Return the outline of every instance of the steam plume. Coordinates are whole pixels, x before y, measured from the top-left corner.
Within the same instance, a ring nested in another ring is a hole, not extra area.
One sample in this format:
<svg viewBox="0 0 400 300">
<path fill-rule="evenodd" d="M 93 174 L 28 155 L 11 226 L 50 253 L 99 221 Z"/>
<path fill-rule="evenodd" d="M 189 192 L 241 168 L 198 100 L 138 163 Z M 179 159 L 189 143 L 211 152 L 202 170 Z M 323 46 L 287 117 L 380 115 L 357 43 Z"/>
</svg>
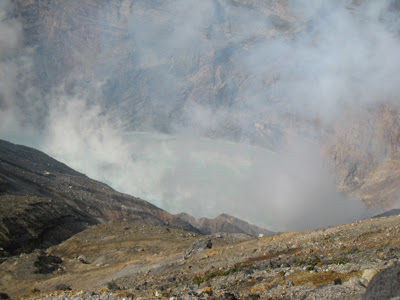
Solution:
<svg viewBox="0 0 400 300">
<path fill-rule="evenodd" d="M 324 135 L 317 131 L 336 122 L 350 109 L 357 116 L 365 106 L 388 101 L 394 103 L 399 92 L 398 76 L 400 66 L 397 1 L 254 1 L 246 6 L 239 1 L 204 0 L 151 1 L 123 1 L 119 14 L 108 14 L 117 4 L 112 2 L 99 8 L 97 24 L 103 28 L 116 24 L 125 30 L 119 45 L 105 32 L 98 53 L 91 53 L 92 74 L 88 76 L 72 72 L 48 88 L 38 77 L 40 49 L 26 45 L 27 36 L 11 2 L 7 0 L 0 3 L 0 136 L 4 139 L 37 147 L 92 177 L 105 181 L 119 190 L 141 197 L 174 212 L 186 211 L 197 216 L 213 216 L 225 212 L 241 217 L 251 222 L 281 230 L 297 230 L 349 221 L 365 214 L 362 204 L 337 190 L 335 180 L 320 152 L 319 145 Z M 288 115 L 306 121 L 300 126 L 290 124 Z M 76 53 L 71 59 L 81 63 L 85 58 Z M 115 50 L 122 55 L 119 61 L 111 53 Z M 319 127 L 309 125 L 314 119 L 321 123 Z M 140 134 L 132 130 L 147 130 Z"/>
</svg>

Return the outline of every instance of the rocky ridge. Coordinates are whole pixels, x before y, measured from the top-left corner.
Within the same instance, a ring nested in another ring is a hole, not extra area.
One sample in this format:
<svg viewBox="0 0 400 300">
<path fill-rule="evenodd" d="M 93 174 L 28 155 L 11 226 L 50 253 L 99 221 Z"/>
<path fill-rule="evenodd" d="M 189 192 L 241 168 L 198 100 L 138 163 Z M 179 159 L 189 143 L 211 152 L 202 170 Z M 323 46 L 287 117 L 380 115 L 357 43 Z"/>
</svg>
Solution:
<svg viewBox="0 0 400 300">
<path fill-rule="evenodd" d="M 197 219 L 185 213 L 174 215 L 179 218 L 184 220 L 189 223 L 196 228 L 203 234 L 212 234 L 220 232 L 235 233 L 240 233 L 249 234 L 254 236 L 263 235 L 270 235 L 274 233 L 268 230 L 257 227 L 235 217 L 226 214 L 222 214 L 213 219 L 205 218 L 201 218 Z"/>
</svg>

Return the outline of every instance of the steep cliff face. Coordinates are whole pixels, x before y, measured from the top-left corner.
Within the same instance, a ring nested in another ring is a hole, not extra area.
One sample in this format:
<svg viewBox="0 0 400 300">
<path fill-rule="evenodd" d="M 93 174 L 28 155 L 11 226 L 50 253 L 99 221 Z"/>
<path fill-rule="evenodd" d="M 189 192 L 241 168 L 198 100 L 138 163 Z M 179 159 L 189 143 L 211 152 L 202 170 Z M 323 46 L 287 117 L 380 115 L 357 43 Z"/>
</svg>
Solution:
<svg viewBox="0 0 400 300">
<path fill-rule="evenodd" d="M 235 65 L 236 56 L 240 56 L 246 47 L 252 47 L 258 41 L 247 38 L 248 34 L 236 38 L 248 21 L 240 16 L 256 11 L 257 17 L 265 19 L 265 28 L 255 34 L 254 39 L 265 41 L 276 31 L 288 32 L 293 18 L 285 15 L 285 1 L 230 1 L 226 2 L 208 1 L 198 7 L 207 17 L 202 16 L 200 20 L 191 20 L 198 17 L 188 3 L 165 1 L 124 1 L 76 0 L 67 2 L 59 0 L 39 1 L 15 0 L 16 13 L 24 25 L 24 43 L 34 48 L 35 83 L 44 91 L 65 84 L 70 91 L 77 87 L 83 88 L 92 82 L 104 82 L 102 96 L 96 99 L 109 112 L 114 111 L 134 129 L 147 129 L 151 127 L 164 132 L 171 131 L 171 122 L 184 122 L 183 111 L 194 104 L 204 104 L 213 107 L 230 107 L 244 96 L 241 91 L 251 79 L 241 67 Z M 209 130 L 208 135 L 225 136 L 231 139 L 240 139 L 243 134 L 233 119 L 227 119 L 220 129 Z"/>
<path fill-rule="evenodd" d="M 94 68 L 102 54 L 106 56 L 111 49 L 106 49 L 105 41 L 115 45 L 111 48 L 124 48 L 122 42 L 127 34 L 124 4 L 117 1 L 107 2 L 95 0 L 79 1 L 57 1 L 15 0 L 16 13 L 24 24 L 24 41 L 27 45 L 35 47 L 35 68 L 38 72 L 37 79 L 40 86 L 45 89 L 61 83 L 67 76 L 80 74 L 82 78 L 88 80 L 94 77 Z M 120 52 L 114 55 L 119 56 Z"/>
<path fill-rule="evenodd" d="M 400 116 L 398 108 L 389 103 L 378 107 L 371 107 L 355 118 L 350 115 L 341 123 L 337 123 L 325 143 L 326 154 L 331 160 L 333 167 L 333 171 L 337 176 L 340 188 L 356 196 L 370 207 L 377 206 L 388 209 L 398 205 L 400 181 L 399 172 Z"/>
</svg>

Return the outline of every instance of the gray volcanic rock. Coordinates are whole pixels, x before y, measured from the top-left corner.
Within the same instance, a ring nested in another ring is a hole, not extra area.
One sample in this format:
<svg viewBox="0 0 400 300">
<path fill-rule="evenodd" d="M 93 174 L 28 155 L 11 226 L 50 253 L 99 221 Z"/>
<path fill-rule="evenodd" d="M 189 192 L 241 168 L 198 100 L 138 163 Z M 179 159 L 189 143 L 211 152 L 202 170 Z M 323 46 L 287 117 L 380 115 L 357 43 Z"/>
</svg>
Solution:
<svg viewBox="0 0 400 300">
<path fill-rule="evenodd" d="M 372 300 L 389 299 L 396 298 L 400 296 L 400 264 L 396 264 L 383 270 L 374 276 L 368 285 L 365 293 L 362 299 L 365 300 Z"/>
<path fill-rule="evenodd" d="M 207 237 L 205 237 L 194 242 L 185 252 L 183 256 L 184 259 L 188 259 L 189 258 L 196 253 L 200 252 L 206 249 L 211 249 L 212 247 L 212 243 L 211 238 Z"/>
</svg>

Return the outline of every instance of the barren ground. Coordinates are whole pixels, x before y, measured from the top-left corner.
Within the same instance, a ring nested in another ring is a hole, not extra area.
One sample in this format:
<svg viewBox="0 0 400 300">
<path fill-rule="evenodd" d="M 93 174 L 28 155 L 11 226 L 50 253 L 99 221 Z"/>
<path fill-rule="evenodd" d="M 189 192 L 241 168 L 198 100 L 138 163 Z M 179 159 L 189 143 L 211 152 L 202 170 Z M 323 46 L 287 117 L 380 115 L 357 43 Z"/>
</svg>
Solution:
<svg viewBox="0 0 400 300">
<path fill-rule="evenodd" d="M 45 298 L 51 295 L 55 297 L 90 297 L 102 297 L 165 298 L 175 297 L 179 299 L 233 297 L 243 299 L 250 297 L 265 299 L 319 299 L 360 299 L 371 276 L 380 270 L 399 261 L 400 235 L 400 215 L 366 220 L 312 231 L 285 233 L 259 238 L 238 234 L 215 234 L 211 236 L 213 247 L 199 252 L 184 260 L 183 253 L 195 241 L 205 237 L 200 235 L 173 228 L 162 226 L 140 225 L 119 221 L 94 226 L 76 235 L 59 245 L 49 248 L 45 253 L 35 252 L 6 259 L 0 266 L 0 290 L 12 297 Z M 61 264 L 53 263 L 53 270 L 47 274 L 37 274 L 41 257 L 57 257 L 62 259 Z M 73 291 L 56 291 L 61 285 L 68 287 Z M 340 280 L 343 284 L 333 285 Z"/>
</svg>

